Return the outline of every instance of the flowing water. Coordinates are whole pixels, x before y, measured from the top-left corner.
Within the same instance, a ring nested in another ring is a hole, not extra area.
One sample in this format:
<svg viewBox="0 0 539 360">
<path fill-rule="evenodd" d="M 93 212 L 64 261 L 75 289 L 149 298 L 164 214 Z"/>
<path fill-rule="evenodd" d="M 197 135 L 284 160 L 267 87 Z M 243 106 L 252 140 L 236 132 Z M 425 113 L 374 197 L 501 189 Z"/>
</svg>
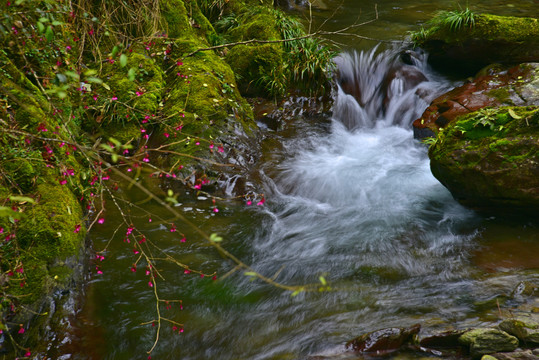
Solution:
<svg viewBox="0 0 539 360">
<path fill-rule="evenodd" d="M 319 282 L 322 275 L 334 291 L 292 294 L 237 272 L 220 280 L 233 266 L 189 229 L 181 229 L 188 241 L 180 244 L 177 233 L 133 210 L 137 228 L 160 243 L 166 253 L 207 273 L 218 272 L 220 281 L 183 273 L 183 269 L 164 263 L 159 270 L 167 279 L 156 283 L 163 298 L 182 299 L 184 311 L 174 302 L 170 310 L 162 308 L 163 314 L 184 324 L 184 332 L 173 331 L 172 325 L 165 325 L 151 359 L 302 359 L 316 356 L 331 358 L 357 358 L 345 351 L 344 343 L 362 333 L 386 327 L 422 325 L 422 333 L 490 324 L 498 319 L 496 301 L 509 308 L 526 303 L 512 292 L 521 282 L 539 282 L 539 228 L 529 221 L 511 222 L 496 218 L 485 218 L 455 203 L 448 191 L 431 175 L 426 146 L 414 140 L 410 125 L 436 97 L 456 84 L 429 70 L 424 53 L 408 53 L 404 58 L 399 50 L 375 48 L 367 51 L 342 53 L 336 61 L 340 70 L 340 85 L 331 117 L 325 120 L 300 118 L 280 132 L 268 133 L 264 157 L 255 175 L 263 182 L 267 202 L 261 207 L 232 201 L 219 204 L 220 213 L 211 213 L 211 201 L 203 197 L 182 199 L 177 208 L 206 231 L 224 235 L 224 247 L 263 274 L 285 284 L 299 285 Z M 105 260 L 99 265 L 104 274 L 92 276 L 82 307 L 70 321 L 70 330 L 59 338 L 53 357 L 63 359 L 145 359 L 155 337 L 155 327 L 145 323 L 155 318 L 155 299 L 143 269 L 133 273 L 128 270 L 136 257 L 120 237 L 111 242 Z M 104 247 L 116 229 L 105 226 L 92 237 L 97 249 Z M 410 81 L 402 73 L 418 75 L 423 81 Z M 159 207 L 150 203 L 144 209 L 159 213 Z M 415 358 L 415 354 L 400 354 L 400 359 Z M 390 73 L 393 80 L 381 86 Z"/>
</svg>

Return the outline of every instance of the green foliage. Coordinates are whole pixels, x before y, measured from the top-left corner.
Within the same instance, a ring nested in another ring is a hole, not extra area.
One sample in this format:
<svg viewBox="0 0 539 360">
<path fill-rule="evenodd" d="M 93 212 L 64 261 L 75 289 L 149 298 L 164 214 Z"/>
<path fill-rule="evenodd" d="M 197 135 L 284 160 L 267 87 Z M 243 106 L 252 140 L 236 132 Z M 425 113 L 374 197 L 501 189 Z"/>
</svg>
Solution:
<svg viewBox="0 0 539 360">
<path fill-rule="evenodd" d="M 455 31 L 462 29 L 464 27 L 473 27 L 475 24 L 475 13 L 471 11 L 467 6 L 464 10 L 442 11 L 438 12 L 435 17 L 431 20 L 431 24 L 444 27 L 448 27 L 450 30 Z"/>
<path fill-rule="evenodd" d="M 467 7 L 465 9 L 446 11 L 448 10 L 443 10 L 436 13 L 435 17 L 426 23 L 426 27 L 421 26 L 420 30 L 409 32 L 410 40 L 415 46 L 419 46 L 432 34 L 439 29 L 446 28 L 453 32 L 460 30 L 466 27 L 473 28 L 476 23 L 476 14 Z"/>
</svg>

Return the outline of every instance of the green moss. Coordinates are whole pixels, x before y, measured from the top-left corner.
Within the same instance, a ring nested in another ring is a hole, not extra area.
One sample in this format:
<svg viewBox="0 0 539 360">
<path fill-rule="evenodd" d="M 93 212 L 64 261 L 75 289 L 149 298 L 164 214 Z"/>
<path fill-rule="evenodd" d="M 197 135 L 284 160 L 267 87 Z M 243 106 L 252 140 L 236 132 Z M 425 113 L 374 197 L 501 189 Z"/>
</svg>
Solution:
<svg viewBox="0 0 539 360">
<path fill-rule="evenodd" d="M 509 90 L 505 87 L 501 87 L 501 88 L 494 89 L 487 92 L 487 95 L 496 99 L 501 103 L 512 104 L 513 104 L 512 100 L 510 98 L 510 94 Z"/>
<path fill-rule="evenodd" d="M 455 30 L 448 25 L 440 22 L 435 19 L 429 24 L 433 24 L 425 30 L 423 34 L 416 36 L 420 46 L 426 41 L 435 39 L 443 41 L 447 43 L 457 43 L 462 42 L 468 39 L 483 39 L 487 41 L 496 41 L 503 40 L 507 42 L 520 42 L 524 43 L 531 42 L 536 43 L 539 35 L 539 23 L 537 19 L 533 18 L 501 16 L 486 14 L 479 14 L 474 16 L 475 25 L 462 27 Z"/>
<path fill-rule="evenodd" d="M 231 49 L 226 56 L 226 60 L 230 65 L 236 75 L 241 92 L 248 95 L 262 95 L 266 93 L 266 84 L 256 80 L 266 77 L 274 71 L 281 71 L 283 60 L 283 51 L 280 45 L 270 44 L 262 45 L 245 45 L 237 46 Z"/>
<path fill-rule="evenodd" d="M 191 30 L 191 26 L 189 22 L 186 9 L 183 1 L 179 0 L 164 0 L 160 2 L 161 12 L 162 16 L 165 20 L 168 26 L 168 36 L 174 38 L 178 38 L 184 36 L 187 31 Z"/>
<path fill-rule="evenodd" d="M 82 217 L 82 210 L 76 198 L 66 186 L 62 186 L 47 182 L 37 186 L 38 203 L 24 211 L 24 217 L 19 223 L 17 231 L 17 241 L 22 250 L 21 260 L 23 264 L 26 277 L 26 282 L 23 287 L 13 286 L 11 291 L 25 303 L 32 303 L 40 299 L 59 279 L 60 268 L 64 266 L 56 264 L 58 260 L 62 261 L 77 254 L 83 242 L 84 236 L 83 228 L 79 234 L 74 232 L 75 226 L 80 224 Z M 54 272 L 48 272 L 51 266 L 55 267 Z M 70 270 L 64 269 L 64 274 Z"/>
<path fill-rule="evenodd" d="M 511 209 L 511 205 L 519 209 L 532 209 L 539 206 L 538 181 L 536 166 L 539 156 L 539 149 L 537 138 L 539 131 L 539 107 L 504 107 L 490 111 L 490 124 L 483 125 L 485 111 L 478 111 L 458 119 L 439 133 L 437 142 L 429 149 L 432 172 L 452 193 L 456 198 L 465 204 L 477 207 L 500 206 L 504 209 Z"/>
<path fill-rule="evenodd" d="M 266 40 L 278 40 L 281 38 L 278 30 L 276 27 L 276 19 L 272 14 L 266 13 L 261 13 L 251 17 L 238 27 L 231 30 L 230 35 L 237 41 L 242 41 L 251 39 Z"/>
<path fill-rule="evenodd" d="M 2 162 L 2 166 L 4 171 L 7 176 L 13 176 L 13 181 L 19 188 L 23 193 L 28 193 L 32 191 L 37 178 L 40 174 L 38 170 L 34 166 L 33 162 L 32 162 L 27 159 L 20 158 L 18 159 L 13 159 Z"/>
</svg>

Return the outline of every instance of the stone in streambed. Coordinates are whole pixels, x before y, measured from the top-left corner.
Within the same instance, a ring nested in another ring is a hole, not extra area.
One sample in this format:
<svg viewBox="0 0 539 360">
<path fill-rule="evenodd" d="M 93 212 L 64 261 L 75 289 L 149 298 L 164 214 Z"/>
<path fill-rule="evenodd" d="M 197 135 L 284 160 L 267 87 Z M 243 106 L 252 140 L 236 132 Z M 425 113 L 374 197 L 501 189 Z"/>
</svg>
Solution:
<svg viewBox="0 0 539 360">
<path fill-rule="evenodd" d="M 501 330 L 489 328 L 476 328 L 478 329 L 469 330 L 459 337 L 459 342 L 464 346 L 468 347 L 471 355 L 475 358 L 488 354 L 507 351 L 513 351 L 518 347 L 519 343 L 517 338 Z"/>
<path fill-rule="evenodd" d="M 520 317 L 515 319 L 507 319 L 503 321 L 498 325 L 500 329 L 516 337 L 520 340 L 527 345 L 532 343 L 535 344 L 539 344 L 539 322 L 535 321 L 531 318 L 526 318 Z"/>
<path fill-rule="evenodd" d="M 535 360 L 539 359 L 539 352 L 530 350 L 524 351 L 517 351 L 506 353 L 497 353 L 490 355 L 486 355 L 481 358 L 481 360 Z"/>
<path fill-rule="evenodd" d="M 346 345 L 346 349 L 350 348 L 356 352 L 363 353 L 377 353 L 377 354 L 390 352 L 399 350 L 405 344 L 413 343 L 420 330 L 420 325 L 416 324 L 408 328 L 389 328 L 378 330 L 364 334 L 350 341 Z"/>
</svg>

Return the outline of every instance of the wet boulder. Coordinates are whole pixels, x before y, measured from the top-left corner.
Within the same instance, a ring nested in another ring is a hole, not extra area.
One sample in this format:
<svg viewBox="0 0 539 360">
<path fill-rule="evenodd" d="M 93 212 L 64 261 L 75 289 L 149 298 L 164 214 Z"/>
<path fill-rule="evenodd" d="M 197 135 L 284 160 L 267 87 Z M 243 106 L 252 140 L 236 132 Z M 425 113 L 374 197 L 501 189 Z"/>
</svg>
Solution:
<svg viewBox="0 0 539 360">
<path fill-rule="evenodd" d="M 440 129 L 445 127 L 458 117 L 487 107 L 539 105 L 539 63 L 527 63 L 509 68 L 498 65 L 492 65 L 485 68 L 479 73 L 474 80 L 466 83 L 436 98 L 424 112 L 421 117 L 413 122 L 414 137 L 423 138 L 435 135 Z"/>
<path fill-rule="evenodd" d="M 526 318 L 522 317 L 504 320 L 498 325 L 500 329 L 516 337 L 520 340 L 525 344 L 530 345 L 534 344 L 537 345 L 539 344 L 539 321 L 537 321 L 538 315 L 535 319 L 528 317 Z"/>
<path fill-rule="evenodd" d="M 467 331 L 459 337 L 459 342 L 468 348 L 472 357 L 477 358 L 487 354 L 493 354 L 498 352 L 513 351 L 518 347 L 519 343 L 517 338 L 501 330 L 489 328 L 478 328 Z"/>
<path fill-rule="evenodd" d="M 539 348 L 534 350 L 529 350 L 500 353 L 496 353 L 491 355 L 484 355 L 480 360 L 535 360 L 539 359 Z"/>
<path fill-rule="evenodd" d="M 422 31 L 416 32 L 412 39 L 417 45 L 429 52 L 429 62 L 435 67 L 446 71 L 449 69 L 468 76 L 484 66 L 494 63 L 501 63 L 510 64 L 539 61 L 539 20 L 534 18 L 501 16 L 486 14 L 473 14 L 469 11 L 461 12 L 442 12 Z M 460 25 L 447 20 L 447 15 L 452 14 L 461 18 Z"/>
<path fill-rule="evenodd" d="M 517 209 L 530 214 L 536 213 L 539 209 L 539 106 L 533 107 L 504 107 L 496 109 L 483 109 L 458 118 L 439 133 L 435 142 L 429 149 L 432 173 L 452 194 L 455 199 L 468 207 L 489 212 L 510 214 Z"/>
<path fill-rule="evenodd" d="M 405 345 L 414 343 L 420 330 L 420 325 L 416 324 L 408 328 L 389 328 L 378 330 L 364 334 L 350 341 L 346 344 L 346 348 L 361 353 L 370 353 L 381 354 L 396 351 Z"/>
</svg>

